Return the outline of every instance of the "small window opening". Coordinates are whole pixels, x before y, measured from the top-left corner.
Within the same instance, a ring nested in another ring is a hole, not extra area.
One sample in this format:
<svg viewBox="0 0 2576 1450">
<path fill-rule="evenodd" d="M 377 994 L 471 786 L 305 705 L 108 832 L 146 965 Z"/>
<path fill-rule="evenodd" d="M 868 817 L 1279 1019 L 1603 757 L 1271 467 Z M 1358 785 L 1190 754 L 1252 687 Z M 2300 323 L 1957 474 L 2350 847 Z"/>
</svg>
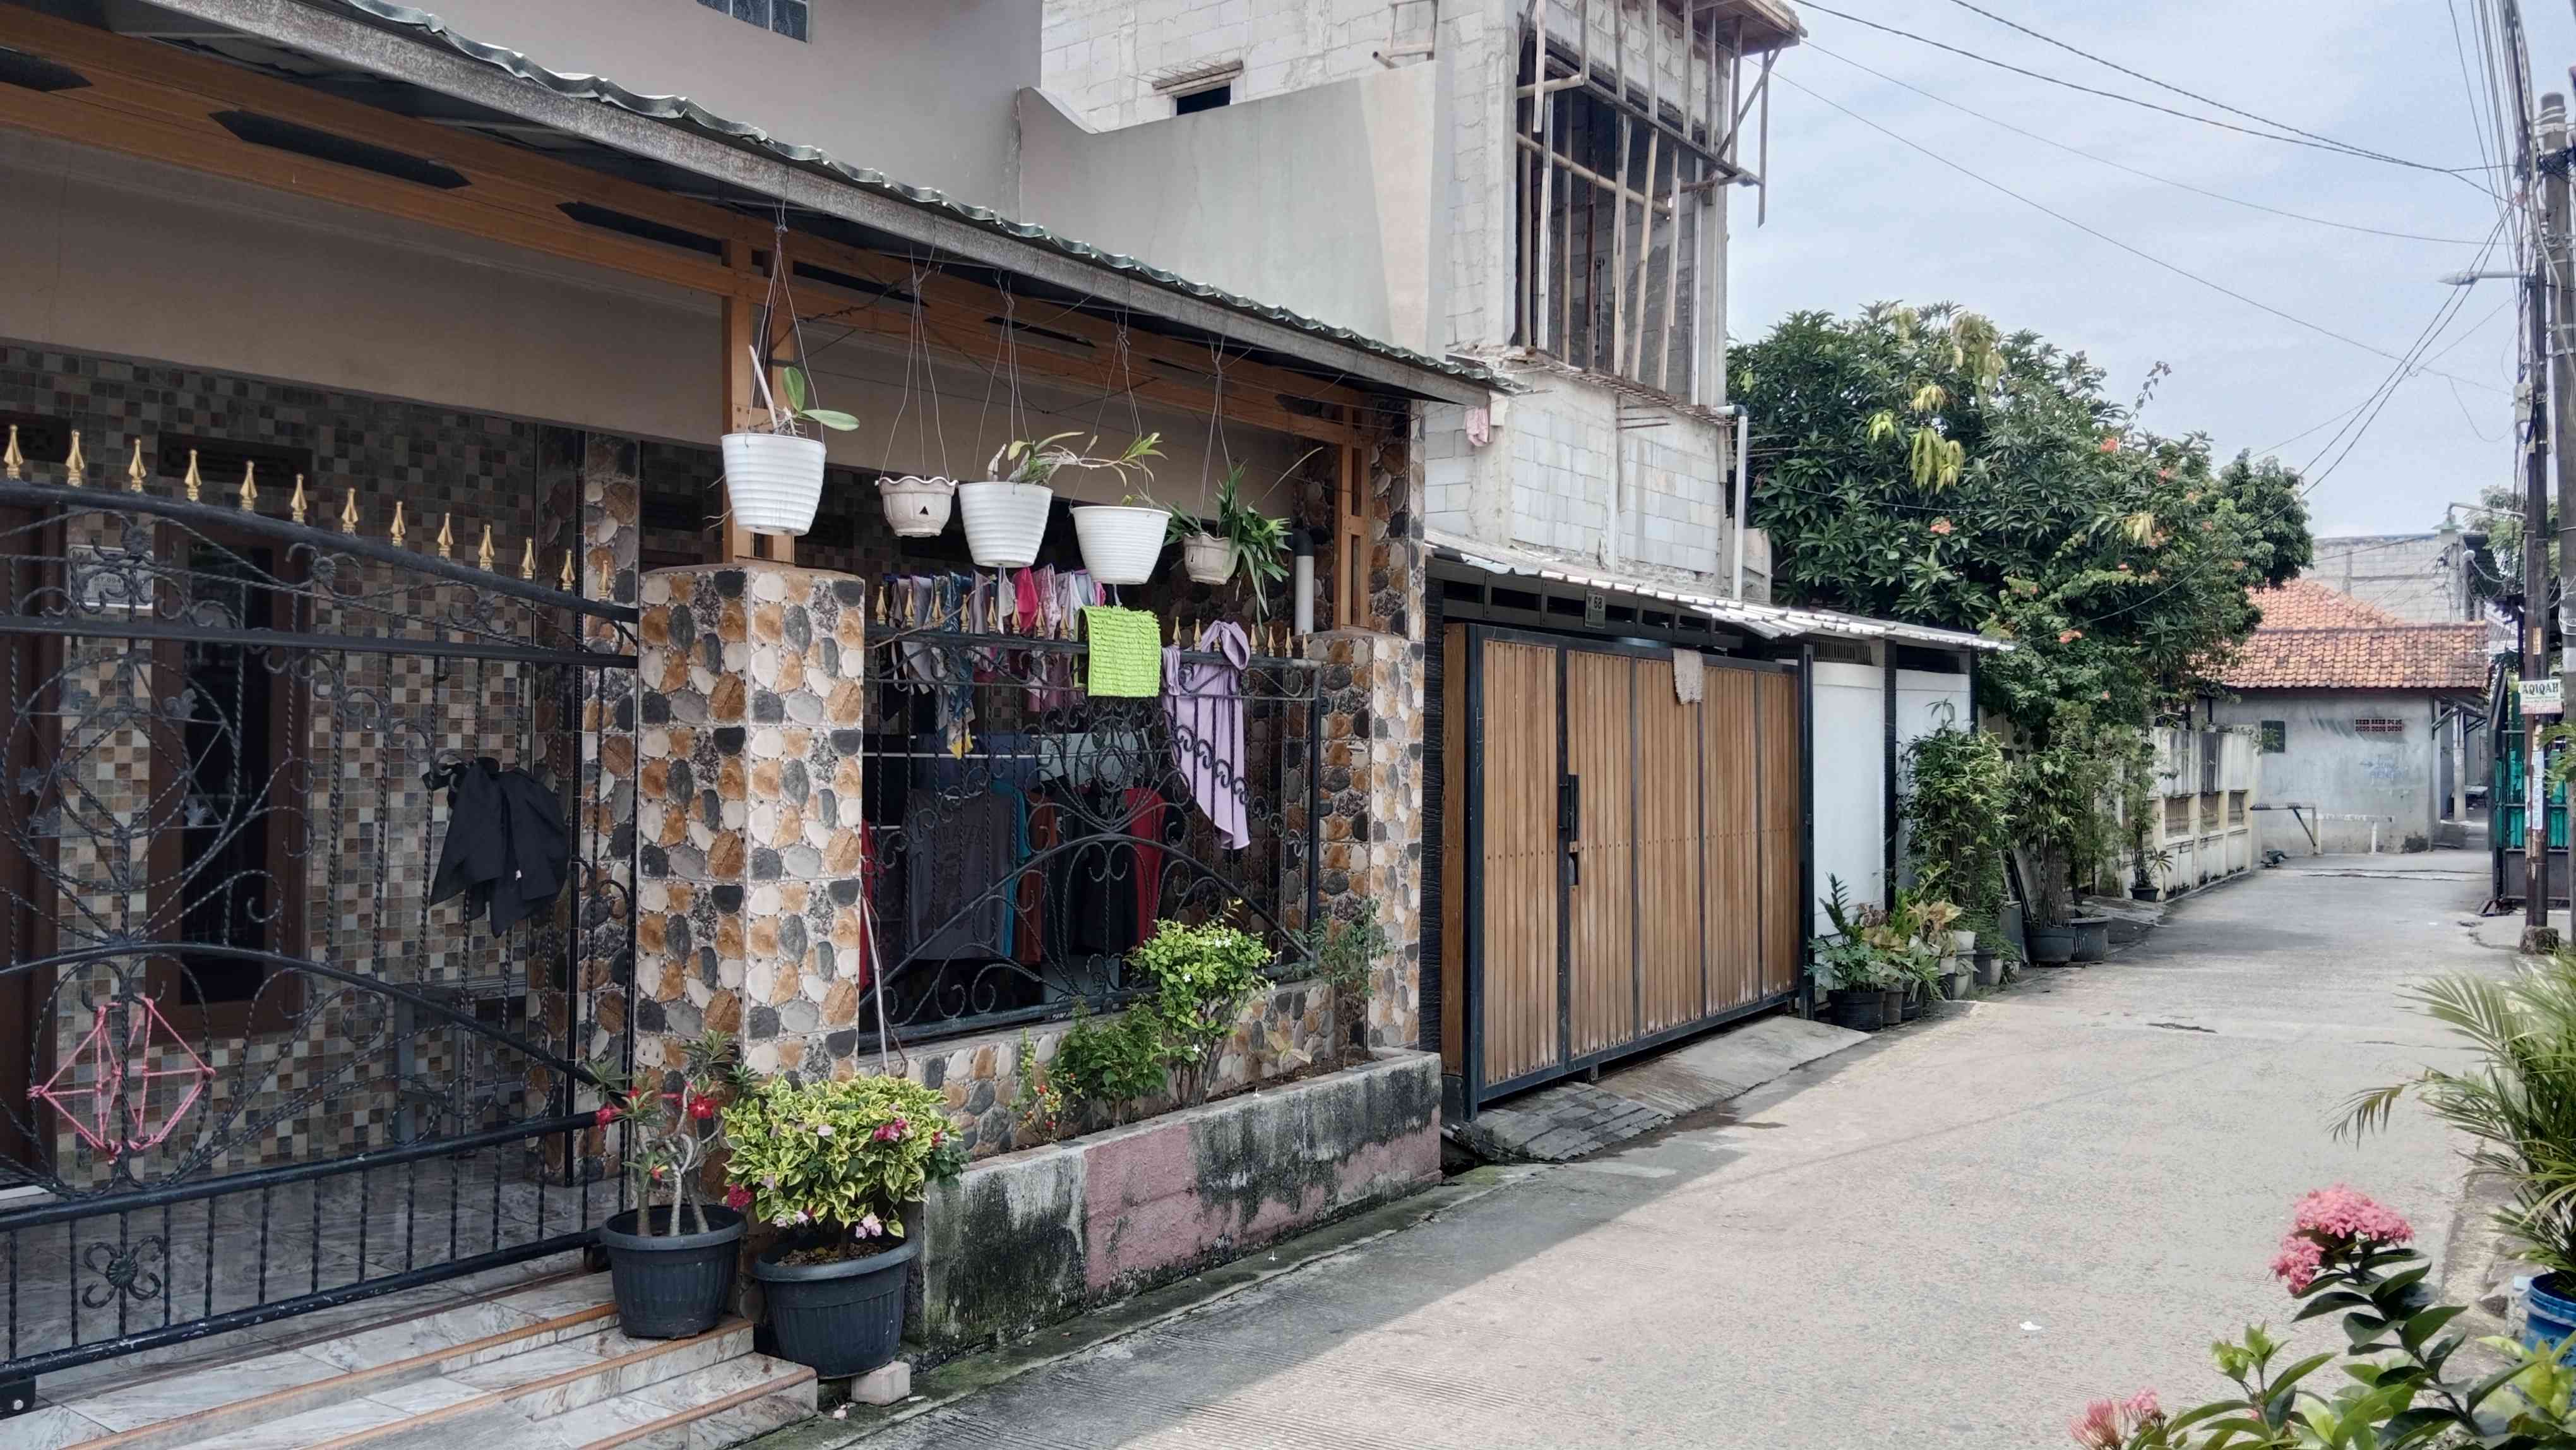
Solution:
<svg viewBox="0 0 2576 1450">
<path fill-rule="evenodd" d="M 1174 97 L 1174 112 L 1175 116 L 1192 114 L 1230 105 L 1231 97 L 1231 82 Z"/>
</svg>

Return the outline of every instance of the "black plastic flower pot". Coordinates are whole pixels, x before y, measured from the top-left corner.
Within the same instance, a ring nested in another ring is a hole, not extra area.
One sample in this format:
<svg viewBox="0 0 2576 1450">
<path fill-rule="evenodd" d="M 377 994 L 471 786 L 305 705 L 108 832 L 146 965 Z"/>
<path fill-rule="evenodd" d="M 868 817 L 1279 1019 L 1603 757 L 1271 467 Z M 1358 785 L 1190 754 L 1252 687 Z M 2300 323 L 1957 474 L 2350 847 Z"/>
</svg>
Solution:
<svg viewBox="0 0 2576 1450">
<path fill-rule="evenodd" d="M 753 1261 L 751 1274 L 762 1286 L 779 1357 L 810 1366 L 824 1379 L 864 1374 L 893 1360 L 898 1349 L 904 1316 L 907 1271 L 918 1252 L 918 1238 L 908 1238 L 890 1250 L 866 1256 L 819 1264 L 787 1265 L 776 1261 L 795 1246 L 783 1241 Z"/>
<path fill-rule="evenodd" d="M 634 1338 L 665 1339 L 691 1336 L 712 1329 L 730 1304 L 744 1222 L 739 1212 L 719 1206 L 702 1206 L 707 1230 L 676 1234 L 639 1232 L 639 1212 L 631 1209 L 613 1216 L 595 1232 L 609 1259 L 613 1294 L 623 1332 Z M 655 1205 L 648 1225 L 656 1230 L 669 1227 L 672 1208 Z"/>
<path fill-rule="evenodd" d="M 2074 932 L 2072 959 L 2080 963 L 2093 963 L 2107 960 L 2110 948 L 2110 918 L 2106 916 L 2076 917 L 2069 923 Z"/>
<path fill-rule="evenodd" d="M 2029 960 L 2034 966 L 2063 966 L 2073 957 L 2076 933 L 2072 926 L 2033 926 L 2027 928 Z"/>
<path fill-rule="evenodd" d="M 2132 899 L 2142 902 L 2156 902 L 2162 897 L 2162 891 L 2160 887 L 2152 885 L 2134 885 L 2129 889 Z"/>
<path fill-rule="evenodd" d="M 1882 1018 L 1885 1026 L 1892 1027 L 1900 1024 L 1905 1018 L 1905 1005 L 1908 993 L 1903 989 L 1886 989 L 1880 993 L 1882 1004 Z"/>
<path fill-rule="evenodd" d="M 1848 1029 L 1863 1032 L 1877 1032 L 1886 1025 L 1882 1010 L 1882 992 L 1872 990 L 1837 990 L 1832 995 L 1829 1006 L 1835 1024 Z"/>
<path fill-rule="evenodd" d="M 1999 984 L 1999 973 L 1996 955 L 1993 950 L 1981 947 L 1975 950 L 1972 958 L 1974 983 L 1981 988 L 1992 988 Z"/>
<path fill-rule="evenodd" d="M 1927 985 L 1916 981 L 1903 990 L 1900 1021 L 1913 1021 L 1920 1017 L 1925 1009 L 1931 991 Z"/>
</svg>

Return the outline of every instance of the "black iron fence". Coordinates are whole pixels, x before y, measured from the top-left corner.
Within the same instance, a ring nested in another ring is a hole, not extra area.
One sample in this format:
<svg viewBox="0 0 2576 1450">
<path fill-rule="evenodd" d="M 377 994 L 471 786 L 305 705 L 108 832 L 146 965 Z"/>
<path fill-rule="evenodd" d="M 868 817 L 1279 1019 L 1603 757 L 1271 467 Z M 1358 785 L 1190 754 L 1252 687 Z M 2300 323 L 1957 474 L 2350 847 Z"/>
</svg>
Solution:
<svg viewBox="0 0 2576 1450">
<path fill-rule="evenodd" d="M 590 1061 L 625 1058 L 627 1012 L 600 1010 L 632 977 L 632 806 L 600 764 L 633 686 L 632 610 L 536 582 L 537 557 L 565 558 L 574 534 L 502 542 L 523 577 L 496 572 L 488 533 L 476 567 L 425 551 L 304 522 L 300 482 L 289 519 L 257 511 L 148 494 L 0 483 L 0 661 L 9 697 L 0 768 L 0 1382 L 508 1264 L 579 1245 L 621 1192 L 600 1178 L 601 1132 L 582 1112 Z M 551 796 L 569 837 L 566 887 L 547 908 L 499 930 L 431 885 L 451 819 L 442 772 L 477 758 L 529 772 Z"/>
<path fill-rule="evenodd" d="M 1325 722 L 1317 668 L 1310 662 L 1255 653 L 1239 634 L 1216 648 L 1167 651 L 1162 694 L 1148 698 L 1095 695 L 1084 688 L 1085 645 L 1066 639 L 900 627 L 871 641 L 865 807 L 870 836 L 870 890 L 889 1026 L 908 1041 L 954 1035 L 1114 1006 L 1129 993 L 1124 957 L 1161 920 L 1228 920 L 1286 942 L 1281 971 L 1300 971 L 1306 958 L 1287 933 L 1314 917 L 1321 840 L 1319 750 Z"/>
</svg>

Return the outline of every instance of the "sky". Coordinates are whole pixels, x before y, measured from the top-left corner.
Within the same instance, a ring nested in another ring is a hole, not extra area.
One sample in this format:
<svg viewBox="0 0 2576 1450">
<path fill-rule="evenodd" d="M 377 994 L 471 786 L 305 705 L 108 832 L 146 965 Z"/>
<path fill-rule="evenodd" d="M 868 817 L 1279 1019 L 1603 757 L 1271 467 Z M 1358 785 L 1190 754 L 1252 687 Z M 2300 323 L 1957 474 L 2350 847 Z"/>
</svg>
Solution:
<svg viewBox="0 0 2576 1450">
<path fill-rule="evenodd" d="M 2510 281 L 2481 281 L 2362 435 L 2320 448 L 2392 374 L 2405 354 L 2455 291 L 2437 279 L 2471 266 L 2498 220 L 2496 199 L 2461 178 L 2247 136 L 2031 80 L 1799 4 L 1810 40 L 1782 56 L 1771 103 L 1769 221 L 1755 226 L 1752 196 L 1736 192 L 1731 215 L 1730 335 L 1748 341 L 1799 309 L 1847 312 L 1874 300 L 1954 301 L 2094 359 L 2112 397 L 2131 400 L 2156 362 L 2171 366 L 2139 421 L 2159 433 L 2207 432 L 2221 458 L 2249 448 L 2323 476 L 2308 501 L 2320 537 L 2436 528 L 2446 505 L 2519 477 L 2513 441 L 2514 291 Z M 2073 0 L 1975 0 L 1984 9 L 2168 83 L 2319 136 L 2433 167 L 2476 167 L 2488 160 L 2453 36 L 2455 12 L 2478 81 L 2468 0 L 2166 0 L 2118 7 Z M 2016 32 L 1951 0 L 1830 0 L 1835 9 L 2046 74 L 2235 122 L 2235 118 Z M 2535 92 L 2566 92 L 2576 53 L 2576 10 L 2558 0 L 2527 0 Z M 2329 227 L 2209 198 L 2105 165 L 2062 147 L 2284 212 L 2448 241 L 2411 240 Z M 2299 320 L 2286 320 L 2077 229 L 1944 164 L 1945 159 L 2153 257 Z M 1964 107 L 2047 139 L 2035 140 L 1954 108 Z"/>
</svg>

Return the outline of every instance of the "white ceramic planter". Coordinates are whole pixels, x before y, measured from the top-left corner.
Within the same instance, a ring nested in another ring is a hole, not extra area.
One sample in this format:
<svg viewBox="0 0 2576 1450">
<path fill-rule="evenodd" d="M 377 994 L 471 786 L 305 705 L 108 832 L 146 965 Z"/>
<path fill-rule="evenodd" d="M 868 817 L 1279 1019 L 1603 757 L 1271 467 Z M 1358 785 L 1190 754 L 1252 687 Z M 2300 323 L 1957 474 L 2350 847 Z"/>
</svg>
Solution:
<svg viewBox="0 0 2576 1450">
<path fill-rule="evenodd" d="M 1043 540 L 1053 490 L 1045 485 L 991 481 L 959 483 L 955 494 L 974 563 L 985 568 L 1026 567 L 1034 562 Z"/>
<path fill-rule="evenodd" d="M 1159 558 L 1169 517 L 1165 510 L 1144 507 L 1091 505 L 1074 507 L 1071 511 L 1085 567 L 1096 582 L 1118 586 L 1149 583 Z"/>
<path fill-rule="evenodd" d="M 936 536 L 944 530 L 951 518 L 957 485 L 945 478 L 910 475 L 880 480 L 878 484 L 885 516 L 893 532 L 900 537 L 915 538 Z"/>
<path fill-rule="evenodd" d="M 750 432 L 725 434 L 720 441 L 730 513 L 735 525 L 757 532 L 801 536 L 810 530 L 824 481 L 825 447 L 820 440 L 784 434 Z"/>
<path fill-rule="evenodd" d="M 1954 929 L 1949 934 L 1952 955 L 1964 957 L 1969 955 L 1974 951 L 1976 943 L 1976 932 L 1972 929 Z"/>
<path fill-rule="evenodd" d="M 1235 555 L 1231 542 L 1223 538 L 1202 533 L 1192 533 L 1183 539 L 1183 564 L 1188 577 L 1195 582 L 1208 585 L 1223 585 L 1231 576 L 1235 567 Z"/>
</svg>

